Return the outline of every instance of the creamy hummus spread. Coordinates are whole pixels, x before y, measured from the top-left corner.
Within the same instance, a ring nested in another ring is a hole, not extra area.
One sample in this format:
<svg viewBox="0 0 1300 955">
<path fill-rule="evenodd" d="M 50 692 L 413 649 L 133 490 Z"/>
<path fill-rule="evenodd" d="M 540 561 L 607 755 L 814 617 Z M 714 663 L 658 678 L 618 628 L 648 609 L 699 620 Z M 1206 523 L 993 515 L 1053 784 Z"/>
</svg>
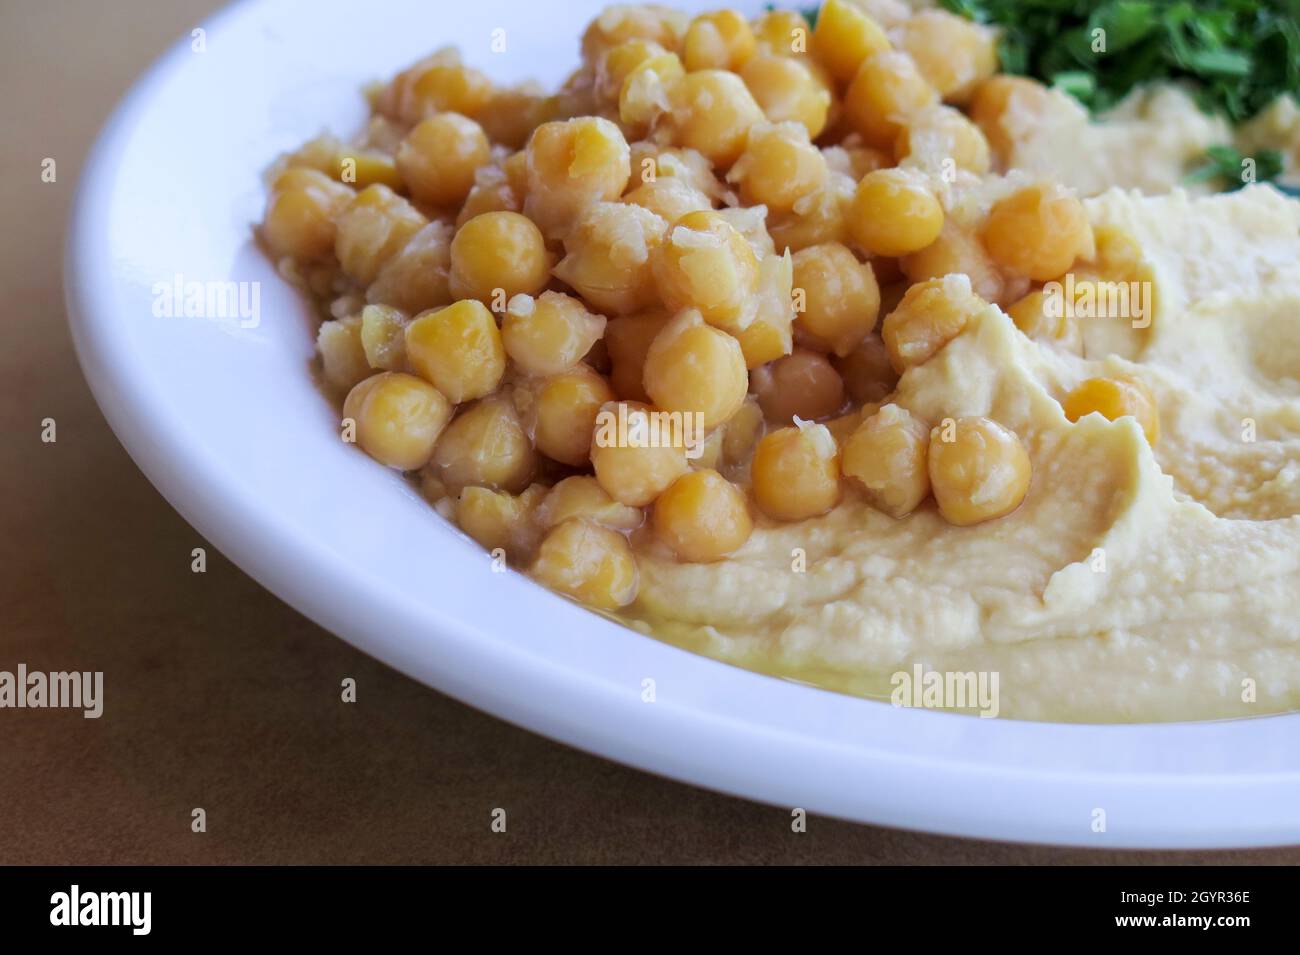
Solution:
<svg viewBox="0 0 1300 955">
<path fill-rule="evenodd" d="M 1002 716 L 1089 721 L 1177 720 L 1252 715 L 1300 706 L 1300 274 L 1300 204 L 1260 185 L 1234 194 L 1193 198 L 1180 191 L 1152 198 L 1114 189 L 1085 203 L 1093 225 L 1118 225 L 1135 236 L 1154 272 L 1157 307 L 1148 329 L 1112 318 L 1086 319 L 1084 358 L 1029 340 L 993 305 L 933 359 L 903 375 L 894 401 L 929 422 L 962 415 L 986 415 L 1020 434 L 1033 460 L 1033 482 L 1023 506 L 1006 518 L 966 529 L 942 521 L 931 502 L 897 522 L 850 494 L 828 515 L 795 524 L 760 521 L 747 545 L 724 562 L 681 565 L 649 540 L 640 541 L 641 592 L 628 616 L 658 636 L 733 663 L 850 692 L 889 696 L 891 675 L 920 664 L 929 670 L 999 673 Z M 1080 381 L 1101 374 L 1141 379 L 1159 399 L 1161 438 L 1153 452 L 1133 418 L 1066 420 L 1058 399 Z M 1091 333 L 1090 324 L 1123 324 L 1120 332 Z M 1119 345 L 1126 356 L 1097 350 L 1097 341 Z"/>
</svg>

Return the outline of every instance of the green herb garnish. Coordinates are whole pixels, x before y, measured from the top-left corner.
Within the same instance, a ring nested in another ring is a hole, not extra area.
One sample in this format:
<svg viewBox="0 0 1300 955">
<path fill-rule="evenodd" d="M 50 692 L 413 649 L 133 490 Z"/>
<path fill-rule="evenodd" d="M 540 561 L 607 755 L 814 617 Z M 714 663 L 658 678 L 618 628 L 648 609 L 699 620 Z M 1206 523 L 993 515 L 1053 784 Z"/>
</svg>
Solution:
<svg viewBox="0 0 1300 955">
<path fill-rule="evenodd" d="M 999 52 L 1003 72 L 1034 76 L 1069 93 L 1097 113 L 1111 107 L 1142 82 L 1180 80 L 1192 83 L 1202 109 L 1223 114 L 1236 124 L 1258 113 L 1280 94 L 1300 92 L 1300 0 L 1024 0 L 940 0 L 945 9 L 1002 29 Z"/>
<path fill-rule="evenodd" d="M 1208 148 L 1205 163 L 1187 175 L 1184 180 L 1188 184 L 1219 180 L 1226 191 L 1237 191 L 1252 182 L 1269 182 L 1280 191 L 1293 196 L 1300 196 L 1300 190 L 1293 186 L 1275 181 L 1283 170 L 1283 158 L 1281 153 L 1274 149 L 1262 149 L 1252 156 L 1245 155 L 1233 146 L 1221 145 Z"/>
</svg>

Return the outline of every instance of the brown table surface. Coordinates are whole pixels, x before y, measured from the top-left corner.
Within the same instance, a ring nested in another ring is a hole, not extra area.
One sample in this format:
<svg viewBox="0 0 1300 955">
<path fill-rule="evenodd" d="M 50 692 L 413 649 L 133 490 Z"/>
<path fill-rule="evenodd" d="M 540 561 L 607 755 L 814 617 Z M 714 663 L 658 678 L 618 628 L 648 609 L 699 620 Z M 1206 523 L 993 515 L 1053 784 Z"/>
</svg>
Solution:
<svg viewBox="0 0 1300 955">
<path fill-rule="evenodd" d="M 1075 850 L 966 841 L 812 818 L 804 835 L 791 833 L 789 810 L 761 806 L 647 775 L 567 748 L 473 710 L 384 667 L 307 621 L 210 549 L 207 574 L 190 573 L 190 549 L 204 543 L 144 479 L 110 432 L 81 377 L 66 329 L 60 264 L 65 223 L 84 153 L 112 105 L 145 65 L 216 6 L 209 0 L 9 0 L 0 10 L 0 194 L 0 283 L 5 303 L 0 368 L 8 396 L 0 410 L 0 670 L 103 670 L 107 703 L 98 721 L 67 710 L 0 710 L 0 863 L 780 863 L 933 863 L 1300 862 L 1300 849 L 1181 854 Z M 339 705 L 340 680 L 358 680 L 358 704 Z M 489 831 L 492 808 L 508 810 L 508 834 Z M 192 808 L 205 808 L 208 832 L 191 833 Z M 40 442 L 41 420 L 57 421 L 57 443 Z M 44 157 L 57 159 L 57 182 L 40 181 Z"/>
</svg>

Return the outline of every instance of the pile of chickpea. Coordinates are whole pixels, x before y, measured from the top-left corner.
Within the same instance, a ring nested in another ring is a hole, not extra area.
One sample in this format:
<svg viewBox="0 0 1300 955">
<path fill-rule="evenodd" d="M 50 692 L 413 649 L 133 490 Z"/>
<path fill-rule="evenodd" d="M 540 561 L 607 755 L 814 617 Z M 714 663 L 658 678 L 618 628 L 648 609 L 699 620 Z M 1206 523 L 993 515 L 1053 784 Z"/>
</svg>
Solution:
<svg viewBox="0 0 1300 955">
<path fill-rule="evenodd" d="M 1050 94 L 1030 80 L 995 75 L 994 35 L 959 17 L 932 9 L 881 23 L 847 0 L 827 0 L 813 30 L 797 12 L 771 11 L 752 22 L 731 9 L 690 17 L 660 6 L 610 7 L 586 29 L 580 68 L 551 96 L 528 85 L 503 89 L 444 49 L 371 91 L 373 120 L 354 145 L 323 136 L 283 159 L 273 172 L 261 237 L 285 275 L 309 290 L 329 314 L 317 337 L 324 378 L 343 395 L 343 434 L 384 465 L 417 474 L 423 492 L 470 536 L 549 586 L 596 608 L 617 609 L 636 599 L 640 549 L 667 548 L 683 562 L 719 561 L 747 543 L 755 520 L 800 521 L 829 512 L 848 487 L 893 518 L 904 518 L 931 496 L 947 522 L 971 526 L 1017 509 L 1031 482 L 1030 456 L 1018 435 L 988 418 L 958 418 L 933 428 L 890 400 L 900 375 L 930 359 L 992 303 L 1002 306 L 1031 338 L 1079 352 L 1078 328 L 1047 315 L 1035 284 L 1058 278 L 1080 261 L 1096 277 L 1143 267 L 1126 236 L 1092 231 L 1078 198 L 1051 183 L 1021 183 L 975 214 L 958 206 L 950 183 L 995 177 L 1014 138 Z M 663 411 L 699 415 L 706 437 L 691 458 L 682 442 L 650 447 L 592 441 L 602 409 L 638 419 Z M 1154 400 L 1137 382 L 1092 379 L 1062 400 L 1067 417 L 1136 415 L 1154 441 Z"/>
</svg>

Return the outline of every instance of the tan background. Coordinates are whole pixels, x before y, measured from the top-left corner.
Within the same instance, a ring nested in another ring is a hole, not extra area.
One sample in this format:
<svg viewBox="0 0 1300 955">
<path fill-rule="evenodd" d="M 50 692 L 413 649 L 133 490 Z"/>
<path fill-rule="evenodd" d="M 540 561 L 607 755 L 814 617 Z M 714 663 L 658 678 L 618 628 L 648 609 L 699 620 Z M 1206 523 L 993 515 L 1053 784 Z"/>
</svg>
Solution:
<svg viewBox="0 0 1300 955">
<path fill-rule="evenodd" d="M 560 746 L 476 712 L 390 671 L 306 621 L 211 550 L 207 574 L 191 574 L 189 551 L 203 542 L 142 477 L 110 433 L 80 376 L 66 328 L 60 283 L 63 231 L 81 162 L 95 132 L 130 81 L 173 39 L 186 33 L 216 6 L 208 0 L 2 0 L 0 20 L 0 286 L 4 301 L 0 465 L 0 670 L 104 670 L 107 711 L 99 721 L 58 710 L 0 710 L 0 863 L 775 862 L 949 863 L 1207 861 L 1300 862 L 1300 849 L 1187 855 L 1072 851 L 970 842 L 812 819 L 807 834 L 791 834 L 788 813 L 661 780 Z M 359 681 L 359 703 L 340 705 L 338 684 L 347 675 Z M 510 813 L 507 836 L 489 832 L 489 813 L 499 805 Z M 198 805 L 207 811 L 208 833 L 191 834 L 189 813 Z M 57 444 L 40 443 L 40 421 L 57 419 Z M 57 159 L 57 183 L 40 182 L 41 159 Z"/>
</svg>

